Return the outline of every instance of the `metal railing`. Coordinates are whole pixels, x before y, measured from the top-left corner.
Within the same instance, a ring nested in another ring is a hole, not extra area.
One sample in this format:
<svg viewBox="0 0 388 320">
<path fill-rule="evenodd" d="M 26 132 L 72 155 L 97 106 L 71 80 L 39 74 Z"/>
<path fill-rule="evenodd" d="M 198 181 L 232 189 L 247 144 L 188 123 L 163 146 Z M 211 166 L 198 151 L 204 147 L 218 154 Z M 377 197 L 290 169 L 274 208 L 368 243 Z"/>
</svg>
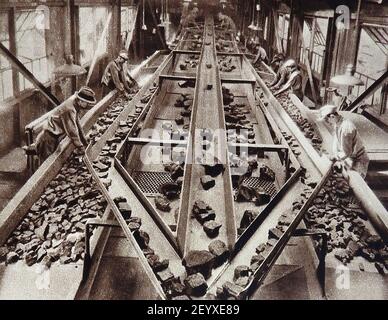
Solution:
<svg viewBox="0 0 388 320">
<path fill-rule="evenodd" d="M 360 72 L 356 71 L 355 76 L 361 79 L 364 83 L 364 85 L 355 87 L 353 89 L 351 93 L 357 97 L 365 91 L 368 87 L 374 83 L 377 79 L 371 77 L 367 75 Z M 369 97 L 365 100 L 366 103 L 372 106 L 379 104 L 380 104 L 381 100 L 381 92 L 382 88 L 380 88 Z"/>
<path fill-rule="evenodd" d="M 312 70 L 319 74 L 320 76 L 322 73 L 322 69 L 323 65 L 324 55 L 314 51 L 312 51 L 312 57 L 311 62 L 310 60 Z M 310 48 L 307 48 L 303 50 L 303 48 L 304 47 L 300 46 L 300 62 L 304 64 L 305 64 L 305 54 L 309 55 L 310 53 Z"/>
</svg>

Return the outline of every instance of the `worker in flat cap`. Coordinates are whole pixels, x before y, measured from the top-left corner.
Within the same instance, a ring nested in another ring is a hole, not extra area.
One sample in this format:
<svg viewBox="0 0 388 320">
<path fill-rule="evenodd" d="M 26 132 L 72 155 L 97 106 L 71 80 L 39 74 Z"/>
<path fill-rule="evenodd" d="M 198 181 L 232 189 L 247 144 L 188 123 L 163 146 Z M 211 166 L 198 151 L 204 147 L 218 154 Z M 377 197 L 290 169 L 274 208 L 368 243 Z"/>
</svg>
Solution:
<svg viewBox="0 0 388 320">
<path fill-rule="evenodd" d="M 198 23 L 196 21 L 197 17 L 198 19 L 199 9 L 196 7 L 194 7 L 190 12 L 185 15 L 182 15 L 177 33 L 177 38 L 179 37 L 184 29 L 193 27 L 199 30 L 200 30 Z"/>
<path fill-rule="evenodd" d="M 42 162 L 55 151 L 62 139 L 67 136 L 69 137 L 71 141 L 81 154 L 85 154 L 85 149 L 87 145 L 87 139 L 80 124 L 79 113 L 82 109 L 87 109 L 96 103 L 95 93 L 91 88 L 84 86 L 61 104 L 49 113 L 44 122 L 42 128 L 42 130 L 38 135 L 35 143 L 24 148 L 28 155 L 37 155 L 41 163 Z"/>
<path fill-rule="evenodd" d="M 104 86 L 104 95 L 115 89 L 116 89 L 121 93 L 127 96 L 137 90 L 138 86 L 137 82 L 131 77 L 128 71 L 127 63 L 128 59 L 128 54 L 125 50 L 121 50 L 117 58 L 109 63 L 106 68 L 103 75 L 101 82 Z"/>
<path fill-rule="evenodd" d="M 324 105 L 319 111 L 319 116 L 318 121 L 323 121 L 329 125 L 334 131 L 332 154 L 329 159 L 334 162 L 336 169 L 341 170 L 346 178 L 348 177 L 347 170 L 353 170 L 358 172 L 362 178 L 366 177 L 369 164 L 369 159 L 362 140 L 354 123 L 350 120 L 345 118 L 338 113 L 338 108 L 333 105 Z"/>
<path fill-rule="evenodd" d="M 271 63 L 270 61 L 270 66 L 271 66 L 275 73 L 277 73 L 281 65 L 284 63 L 285 59 L 285 55 L 282 53 L 280 53 L 273 56 Z"/>
<path fill-rule="evenodd" d="M 295 60 L 291 59 L 285 63 L 286 67 L 286 80 L 287 80 L 284 85 L 279 88 L 279 83 L 273 88 L 275 89 L 280 88 L 274 93 L 274 96 L 276 96 L 287 91 L 290 91 L 295 95 L 302 101 L 303 99 L 303 94 L 302 85 L 303 79 L 301 73 Z"/>
<path fill-rule="evenodd" d="M 221 12 L 219 12 L 218 15 L 218 20 L 221 22 L 220 27 L 227 31 L 234 32 L 232 33 L 236 34 L 237 30 L 236 24 L 234 22 L 232 18 Z"/>
<path fill-rule="evenodd" d="M 252 63 L 253 63 L 254 66 L 258 66 L 260 65 L 262 61 L 266 63 L 268 62 L 268 59 L 267 54 L 265 50 L 261 45 L 260 43 L 257 43 L 255 48 L 256 54 L 256 55 Z"/>
</svg>

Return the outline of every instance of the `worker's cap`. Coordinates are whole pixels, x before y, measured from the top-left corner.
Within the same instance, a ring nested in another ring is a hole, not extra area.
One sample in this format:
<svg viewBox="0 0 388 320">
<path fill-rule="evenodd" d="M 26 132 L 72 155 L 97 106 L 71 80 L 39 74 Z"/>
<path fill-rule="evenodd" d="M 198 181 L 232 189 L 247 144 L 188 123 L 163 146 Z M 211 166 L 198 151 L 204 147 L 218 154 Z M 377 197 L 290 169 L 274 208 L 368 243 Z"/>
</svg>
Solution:
<svg viewBox="0 0 388 320">
<path fill-rule="evenodd" d="M 297 65 L 295 60 L 293 59 L 289 59 L 284 63 L 284 67 L 296 67 Z"/>
<path fill-rule="evenodd" d="M 76 97 L 81 100 L 90 104 L 94 104 L 97 102 L 96 100 L 94 91 L 90 88 L 86 86 L 82 86 L 79 91 L 76 92 Z"/>
<path fill-rule="evenodd" d="M 119 53 L 119 57 L 124 58 L 122 59 L 127 60 L 129 59 L 127 51 L 123 50 L 122 49 Z"/>
<path fill-rule="evenodd" d="M 333 105 L 326 105 L 322 107 L 321 107 L 319 111 L 319 114 L 318 121 L 324 121 L 329 115 L 337 113 L 337 107 Z"/>
<path fill-rule="evenodd" d="M 271 62 L 271 64 L 276 62 L 283 61 L 285 59 L 285 55 L 281 53 L 277 54 L 273 57 L 273 58 Z"/>
</svg>

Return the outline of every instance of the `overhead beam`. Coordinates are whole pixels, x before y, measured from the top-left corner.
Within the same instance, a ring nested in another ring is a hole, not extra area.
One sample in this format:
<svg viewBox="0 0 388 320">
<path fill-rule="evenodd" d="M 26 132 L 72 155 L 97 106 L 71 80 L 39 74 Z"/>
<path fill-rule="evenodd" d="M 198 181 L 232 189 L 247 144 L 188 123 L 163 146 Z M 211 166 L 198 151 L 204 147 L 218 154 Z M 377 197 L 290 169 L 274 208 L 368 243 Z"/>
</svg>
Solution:
<svg viewBox="0 0 388 320">
<path fill-rule="evenodd" d="M 348 108 L 345 109 L 345 110 L 353 112 L 357 110 L 358 106 L 363 100 L 367 98 L 383 85 L 388 78 L 388 70 L 378 79 L 366 90 L 350 104 Z"/>
</svg>

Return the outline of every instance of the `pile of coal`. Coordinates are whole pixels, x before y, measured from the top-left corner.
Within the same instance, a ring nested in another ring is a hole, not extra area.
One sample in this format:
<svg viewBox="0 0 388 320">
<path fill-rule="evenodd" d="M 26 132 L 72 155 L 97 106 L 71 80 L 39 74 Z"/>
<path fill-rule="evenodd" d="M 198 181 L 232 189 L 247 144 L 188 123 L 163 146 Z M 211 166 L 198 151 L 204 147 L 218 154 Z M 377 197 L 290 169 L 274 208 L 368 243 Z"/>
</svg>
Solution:
<svg viewBox="0 0 388 320">
<path fill-rule="evenodd" d="M 359 203 L 355 202 L 348 184 L 342 175 L 333 171 L 331 176 L 321 190 L 308 210 L 306 216 L 306 223 L 309 227 L 326 233 L 328 237 L 328 251 L 333 252 L 335 257 L 343 263 L 346 264 L 351 261 L 354 257 L 359 256 L 363 257 L 370 262 L 375 263 L 376 269 L 383 274 L 387 273 L 388 267 L 388 248 L 380 236 L 371 233 L 366 225 L 367 215 L 361 207 Z"/>
<path fill-rule="evenodd" d="M 215 220 L 216 216 L 215 211 L 207 204 L 204 201 L 200 200 L 196 200 L 193 206 L 192 213 L 195 218 L 202 224 L 208 221 Z"/>
<path fill-rule="evenodd" d="M 212 269 L 214 265 L 215 261 L 215 256 L 208 251 L 204 250 L 193 250 L 188 252 L 184 258 L 183 257 L 182 263 L 186 270 L 187 275 L 193 275 L 191 274 L 201 273 L 206 280 L 211 276 Z"/>
<path fill-rule="evenodd" d="M 234 98 L 233 92 L 232 94 L 230 91 L 230 89 L 226 88 L 227 87 L 222 86 L 222 90 L 223 102 L 224 105 L 228 105 L 233 102 Z"/>
<path fill-rule="evenodd" d="M 116 197 L 114 200 L 115 203 L 118 209 L 125 220 L 131 218 L 132 211 L 126 199 L 122 197 Z"/>
<path fill-rule="evenodd" d="M 264 205 L 270 202 L 272 196 L 263 189 L 259 187 L 253 187 L 249 186 L 246 182 L 242 182 L 238 187 L 236 191 L 234 199 L 238 202 L 253 202 L 258 206 Z"/>
<path fill-rule="evenodd" d="M 240 235 L 251 225 L 251 224 L 256 218 L 260 213 L 260 211 L 254 210 L 246 210 L 244 213 L 242 218 L 240 222 L 240 226 L 237 231 L 239 236 Z"/>
<path fill-rule="evenodd" d="M 179 198 L 179 197 L 181 190 L 181 186 L 179 183 L 175 182 L 167 183 L 165 183 L 159 186 L 159 192 L 163 195 L 169 200 L 173 200 Z"/>
<path fill-rule="evenodd" d="M 224 56 L 220 58 L 219 58 L 218 62 L 220 71 L 223 72 L 231 72 L 237 68 L 235 64 L 234 64 L 231 56 Z"/>
<path fill-rule="evenodd" d="M 223 241 L 219 240 L 214 240 L 209 244 L 208 248 L 209 252 L 213 254 L 215 258 L 215 267 L 219 266 L 225 262 L 229 256 L 229 251 L 226 245 Z"/>
</svg>

